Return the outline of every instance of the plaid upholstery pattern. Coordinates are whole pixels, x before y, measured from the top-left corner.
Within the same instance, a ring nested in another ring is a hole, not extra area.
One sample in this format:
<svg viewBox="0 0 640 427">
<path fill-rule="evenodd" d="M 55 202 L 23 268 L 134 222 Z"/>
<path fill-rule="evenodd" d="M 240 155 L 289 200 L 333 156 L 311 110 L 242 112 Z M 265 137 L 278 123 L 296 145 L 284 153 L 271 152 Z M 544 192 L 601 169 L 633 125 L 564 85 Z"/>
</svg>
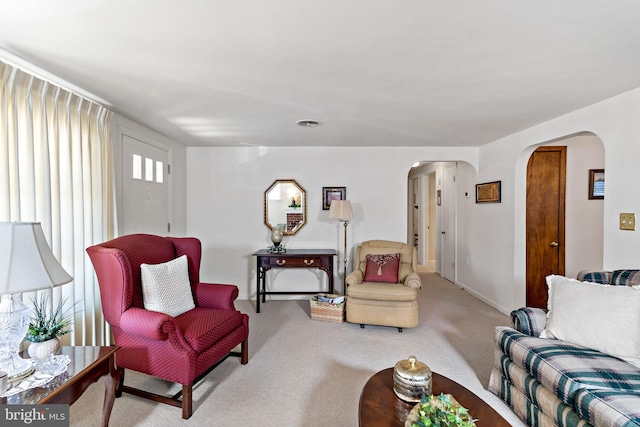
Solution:
<svg viewBox="0 0 640 427">
<path fill-rule="evenodd" d="M 640 285 L 640 270 L 615 270 L 612 275 L 611 282 L 612 285 L 623 286 L 631 286 Z"/>
<path fill-rule="evenodd" d="M 588 422 L 580 418 L 578 414 L 570 407 L 566 405 L 523 370 L 510 363 L 508 373 L 503 375 L 500 368 L 494 368 L 491 374 L 488 389 L 507 403 L 522 420 L 530 427 L 593 427 Z"/>
<path fill-rule="evenodd" d="M 633 286 L 640 285 L 640 270 L 634 269 L 619 269 L 621 270 L 607 271 L 596 271 L 584 270 L 578 273 L 577 280 L 604 284 L 609 284 L 619 286 Z"/>
<path fill-rule="evenodd" d="M 625 392 L 610 390 L 596 390 L 582 389 L 577 393 L 576 400 L 576 408 L 579 415 L 588 420 L 593 424 L 598 426 L 625 427 L 636 427 L 640 426 L 640 394 L 632 394 Z"/>
<path fill-rule="evenodd" d="M 514 363 L 523 369 L 545 387 L 554 392 L 559 399 L 569 406 L 574 406 L 576 393 L 582 388 L 622 390 L 624 391 L 640 393 L 640 368 L 634 366 L 621 360 L 590 349 L 559 340 L 553 340 L 531 337 L 507 327 L 496 327 L 495 342 L 499 349 Z"/>
<path fill-rule="evenodd" d="M 538 308 L 525 307 L 513 311 L 510 313 L 511 321 L 513 328 L 520 332 L 530 336 L 538 337 L 544 328 L 546 321 L 546 310 Z"/>
<path fill-rule="evenodd" d="M 577 280 L 602 284 L 610 284 L 613 272 L 609 271 L 600 271 L 582 270 L 577 275 Z"/>
</svg>

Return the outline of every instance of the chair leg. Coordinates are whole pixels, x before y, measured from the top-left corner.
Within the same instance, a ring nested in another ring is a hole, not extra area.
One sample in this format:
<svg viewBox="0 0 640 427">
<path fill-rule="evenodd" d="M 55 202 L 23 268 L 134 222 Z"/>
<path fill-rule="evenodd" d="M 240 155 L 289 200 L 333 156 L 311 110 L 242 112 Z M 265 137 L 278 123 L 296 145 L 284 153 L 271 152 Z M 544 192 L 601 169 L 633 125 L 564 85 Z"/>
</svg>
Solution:
<svg viewBox="0 0 640 427">
<path fill-rule="evenodd" d="M 182 419 L 188 419 L 192 416 L 193 412 L 192 405 L 192 390 L 193 384 L 182 385 Z"/>
<path fill-rule="evenodd" d="M 246 340 L 241 343 L 241 364 L 243 364 L 243 365 L 248 363 L 248 336 Z"/>
<path fill-rule="evenodd" d="M 120 374 L 120 378 L 116 388 L 116 397 L 118 398 L 122 396 L 125 372 L 124 368 L 118 368 L 119 374 Z"/>
</svg>

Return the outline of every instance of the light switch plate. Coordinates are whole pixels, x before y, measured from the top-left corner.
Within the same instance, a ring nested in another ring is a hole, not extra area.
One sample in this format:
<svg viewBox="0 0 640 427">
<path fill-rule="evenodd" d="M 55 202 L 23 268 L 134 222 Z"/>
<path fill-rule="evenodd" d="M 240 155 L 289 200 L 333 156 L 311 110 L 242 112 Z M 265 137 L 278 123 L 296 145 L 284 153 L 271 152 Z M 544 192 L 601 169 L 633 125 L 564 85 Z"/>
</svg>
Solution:
<svg viewBox="0 0 640 427">
<path fill-rule="evenodd" d="M 635 213 L 620 213 L 620 229 L 623 230 L 629 230 L 634 231 L 635 229 L 636 221 L 635 217 Z"/>
</svg>

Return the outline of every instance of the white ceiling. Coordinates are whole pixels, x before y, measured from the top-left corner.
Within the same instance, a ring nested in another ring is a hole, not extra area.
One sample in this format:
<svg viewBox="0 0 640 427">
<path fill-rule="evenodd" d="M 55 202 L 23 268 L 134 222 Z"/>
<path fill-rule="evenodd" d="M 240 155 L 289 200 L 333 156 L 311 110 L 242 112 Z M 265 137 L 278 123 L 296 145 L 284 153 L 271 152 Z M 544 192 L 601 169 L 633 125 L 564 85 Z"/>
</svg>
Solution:
<svg viewBox="0 0 640 427">
<path fill-rule="evenodd" d="M 640 1 L 554 0 L 394 0 L 100 0 L 0 0 L 0 49 L 40 67 L 108 101 L 113 110 L 188 146 L 388 146 L 478 146 L 640 86 Z M 322 128 L 303 128 L 294 124 L 302 118 L 323 121 Z"/>
</svg>

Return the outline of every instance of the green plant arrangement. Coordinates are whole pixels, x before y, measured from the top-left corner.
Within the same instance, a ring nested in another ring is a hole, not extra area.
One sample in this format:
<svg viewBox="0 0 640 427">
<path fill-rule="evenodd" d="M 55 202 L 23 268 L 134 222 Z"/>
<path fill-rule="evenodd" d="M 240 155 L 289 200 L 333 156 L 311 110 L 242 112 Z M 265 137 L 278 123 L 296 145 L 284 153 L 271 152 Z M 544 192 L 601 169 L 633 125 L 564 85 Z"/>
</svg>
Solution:
<svg viewBox="0 0 640 427">
<path fill-rule="evenodd" d="M 54 309 L 49 313 L 47 308 L 49 300 L 45 293 L 35 300 L 31 298 L 34 308 L 34 315 L 31 319 L 25 340 L 32 342 L 43 342 L 69 333 L 71 329 L 68 329 L 72 322 L 71 316 L 73 308 L 75 304 L 65 310 L 64 308 L 67 298 L 62 298 Z"/>
<path fill-rule="evenodd" d="M 464 407 L 463 407 L 449 395 L 441 394 L 436 397 L 432 395 L 422 397 L 421 403 L 417 405 L 419 409 L 418 419 L 411 424 L 411 427 L 476 427 L 475 421 Z"/>
</svg>

